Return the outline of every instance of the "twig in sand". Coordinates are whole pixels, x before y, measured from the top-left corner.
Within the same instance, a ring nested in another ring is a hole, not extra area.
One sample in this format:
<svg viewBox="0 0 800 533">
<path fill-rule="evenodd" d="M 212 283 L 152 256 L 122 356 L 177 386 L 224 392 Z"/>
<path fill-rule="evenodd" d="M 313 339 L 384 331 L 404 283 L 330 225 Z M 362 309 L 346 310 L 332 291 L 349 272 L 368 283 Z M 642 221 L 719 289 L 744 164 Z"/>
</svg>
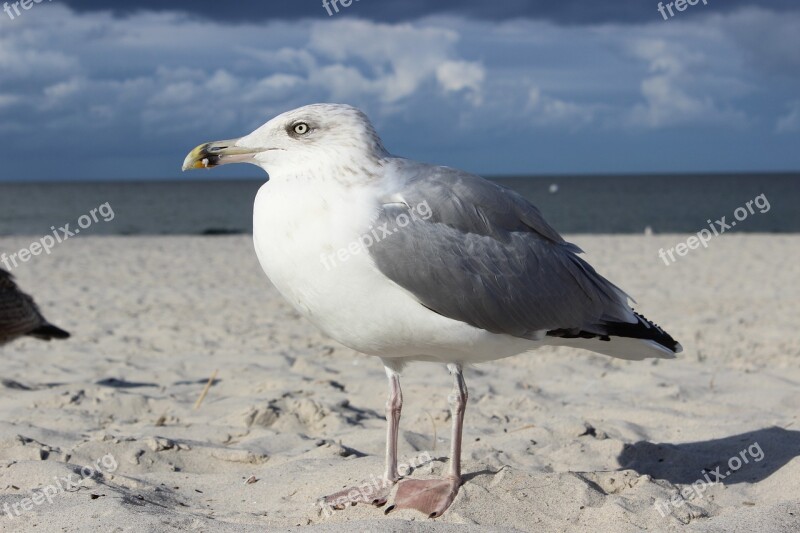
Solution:
<svg viewBox="0 0 800 533">
<path fill-rule="evenodd" d="M 216 377 L 218 370 L 215 370 L 209 379 L 194 406 L 195 410 L 199 408 L 207 394 Z"/>
<path fill-rule="evenodd" d="M 534 424 L 529 424 L 512 430 L 507 433 L 512 433 L 524 430 L 529 429 L 536 427 Z"/>
</svg>

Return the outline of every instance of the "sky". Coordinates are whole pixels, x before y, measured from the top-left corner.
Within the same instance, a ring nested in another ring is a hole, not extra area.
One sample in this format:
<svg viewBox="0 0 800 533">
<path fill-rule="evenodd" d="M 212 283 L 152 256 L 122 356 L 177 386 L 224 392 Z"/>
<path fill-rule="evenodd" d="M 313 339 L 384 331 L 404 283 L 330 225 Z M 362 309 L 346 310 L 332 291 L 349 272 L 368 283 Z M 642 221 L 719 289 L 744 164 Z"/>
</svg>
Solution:
<svg viewBox="0 0 800 533">
<path fill-rule="evenodd" d="M 477 0 L 355 0 L 330 15 L 320 0 L 265 1 L 155 0 L 43 0 L 0 13 L 0 181 L 182 179 L 262 176 L 256 167 L 238 165 L 182 176 L 179 168 L 187 152 L 201 142 L 243 136 L 283 111 L 314 102 L 348 103 L 363 109 L 371 118 L 391 153 L 488 175 L 800 171 L 800 5 L 795 1 L 701 0 L 662 16 L 652 0 L 481 1 Z"/>
</svg>

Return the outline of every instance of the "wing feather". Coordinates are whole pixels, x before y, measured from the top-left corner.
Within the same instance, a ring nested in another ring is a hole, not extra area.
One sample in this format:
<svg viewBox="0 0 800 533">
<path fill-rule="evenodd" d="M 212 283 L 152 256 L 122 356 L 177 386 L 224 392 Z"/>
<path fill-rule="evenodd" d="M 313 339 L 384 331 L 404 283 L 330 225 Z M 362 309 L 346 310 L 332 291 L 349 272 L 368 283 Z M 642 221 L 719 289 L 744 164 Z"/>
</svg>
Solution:
<svg viewBox="0 0 800 533">
<path fill-rule="evenodd" d="M 526 338 L 539 338 L 551 330 L 580 329 L 602 333 L 602 324 L 607 321 L 634 321 L 625 293 L 600 275 L 577 255 L 582 250 L 565 240 L 544 219 L 538 209 L 516 193 L 476 176 L 444 167 L 437 167 L 396 159 L 394 174 L 405 178 L 392 180 L 402 184 L 401 190 L 392 190 L 392 197 L 402 197 L 404 203 L 387 200 L 380 210 L 378 222 L 397 229 L 389 236 L 368 249 L 379 271 L 409 292 L 423 305 L 440 314 L 491 332 Z M 404 227 L 397 227 L 398 217 L 404 213 L 412 221 Z"/>
</svg>

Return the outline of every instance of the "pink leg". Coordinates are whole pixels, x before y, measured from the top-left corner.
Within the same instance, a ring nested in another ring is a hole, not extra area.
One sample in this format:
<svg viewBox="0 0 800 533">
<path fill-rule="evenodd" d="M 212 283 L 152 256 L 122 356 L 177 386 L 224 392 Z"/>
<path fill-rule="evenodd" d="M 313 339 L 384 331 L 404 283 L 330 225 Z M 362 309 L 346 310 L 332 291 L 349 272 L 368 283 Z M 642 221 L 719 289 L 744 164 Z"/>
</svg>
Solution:
<svg viewBox="0 0 800 533">
<path fill-rule="evenodd" d="M 442 479 L 434 480 L 404 480 L 399 483 L 394 504 L 387 509 L 387 513 L 395 509 L 401 509 L 408 508 L 415 509 L 432 518 L 440 516 L 448 509 L 458 492 L 461 482 L 461 458 L 463 423 L 468 394 L 463 377 L 461 365 L 453 364 L 447 366 L 454 378 L 454 388 L 449 397 L 449 401 L 453 420 L 451 444 L 451 457 L 449 474 Z"/>
<path fill-rule="evenodd" d="M 384 505 L 395 483 L 399 480 L 397 447 L 399 424 L 403 401 L 399 378 L 399 374 L 387 367 L 386 371 L 389 382 L 389 394 L 386 404 L 387 434 L 386 449 L 386 466 L 382 482 L 372 484 L 366 483 L 359 487 L 347 488 L 323 498 L 322 503 L 338 510 L 344 508 L 347 504 L 368 503 L 378 506 Z"/>
<path fill-rule="evenodd" d="M 389 396 L 386 405 L 387 431 L 386 450 L 386 467 L 384 479 L 396 483 L 400 478 L 397 467 L 398 463 L 397 445 L 398 441 L 399 424 L 403 402 L 402 392 L 400 387 L 399 376 L 396 372 L 387 369 L 387 375 L 389 379 Z"/>
</svg>

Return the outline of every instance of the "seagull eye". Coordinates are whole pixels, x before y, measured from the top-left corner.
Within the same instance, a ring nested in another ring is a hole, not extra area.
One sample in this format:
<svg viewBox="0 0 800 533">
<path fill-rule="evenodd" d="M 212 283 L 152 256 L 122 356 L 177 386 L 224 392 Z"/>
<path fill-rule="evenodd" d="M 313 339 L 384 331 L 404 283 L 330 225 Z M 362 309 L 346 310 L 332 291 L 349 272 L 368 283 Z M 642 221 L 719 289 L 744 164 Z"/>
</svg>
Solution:
<svg viewBox="0 0 800 533">
<path fill-rule="evenodd" d="M 309 130 L 310 129 L 307 123 L 301 122 L 296 124 L 295 124 L 293 128 L 294 133 L 299 134 L 297 135 L 302 135 L 306 134 Z"/>
</svg>

